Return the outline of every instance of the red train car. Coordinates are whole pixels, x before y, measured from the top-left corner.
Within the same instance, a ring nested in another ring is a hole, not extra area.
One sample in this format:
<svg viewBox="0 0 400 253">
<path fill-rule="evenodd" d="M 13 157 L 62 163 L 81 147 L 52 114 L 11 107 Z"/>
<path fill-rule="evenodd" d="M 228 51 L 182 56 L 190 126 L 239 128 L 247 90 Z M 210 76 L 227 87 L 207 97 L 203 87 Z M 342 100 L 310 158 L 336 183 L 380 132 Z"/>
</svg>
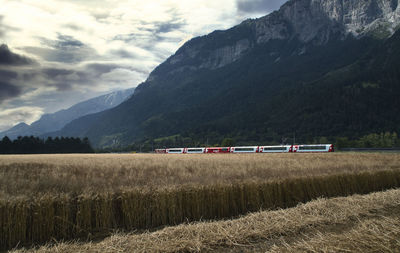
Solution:
<svg viewBox="0 0 400 253">
<path fill-rule="evenodd" d="M 229 147 L 211 147 L 204 149 L 206 150 L 205 153 L 230 153 L 231 148 Z"/>
<path fill-rule="evenodd" d="M 167 150 L 165 149 L 155 149 L 155 153 L 159 154 L 163 154 L 167 153 Z"/>
</svg>

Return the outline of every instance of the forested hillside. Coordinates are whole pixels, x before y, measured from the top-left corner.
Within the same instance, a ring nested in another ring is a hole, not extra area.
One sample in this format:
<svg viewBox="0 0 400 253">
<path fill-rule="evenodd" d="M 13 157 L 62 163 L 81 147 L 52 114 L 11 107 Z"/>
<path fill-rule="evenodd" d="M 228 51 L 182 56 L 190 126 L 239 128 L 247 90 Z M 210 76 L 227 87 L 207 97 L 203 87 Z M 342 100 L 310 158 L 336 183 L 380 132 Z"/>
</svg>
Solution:
<svg viewBox="0 0 400 253">
<path fill-rule="evenodd" d="M 130 99 L 114 109 L 74 121 L 55 135 L 88 136 L 97 147 L 115 147 L 144 142 L 151 143 L 173 136 L 185 139 L 193 145 L 204 143 L 208 144 L 219 143 L 225 138 L 231 138 L 240 144 L 263 143 L 279 143 L 296 138 L 296 142 L 312 142 L 322 138 L 332 142 L 341 137 L 355 140 L 372 133 L 400 132 L 399 100 L 400 92 L 399 82 L 400 76 L 400 32 L 395 32 L 399 24 L 398 5 L 389 5 L 387 0 L 370 0 L 360 3 L 355 0 L 350 1 L 348 5 L 339 6 L 335 1 L 292 0 L 283 6 L 280 10 L 260 19 L 246 21 L 226 31 L 218 31 L 189 41 L 172 56 L 152 72 L 147 81 L 140 85 Z M 350 13 L 358 13 L 351 19 L 346 19 Z M 338 14 L 333 13 L 331 7 L 339 8 Z"/>
</svg>

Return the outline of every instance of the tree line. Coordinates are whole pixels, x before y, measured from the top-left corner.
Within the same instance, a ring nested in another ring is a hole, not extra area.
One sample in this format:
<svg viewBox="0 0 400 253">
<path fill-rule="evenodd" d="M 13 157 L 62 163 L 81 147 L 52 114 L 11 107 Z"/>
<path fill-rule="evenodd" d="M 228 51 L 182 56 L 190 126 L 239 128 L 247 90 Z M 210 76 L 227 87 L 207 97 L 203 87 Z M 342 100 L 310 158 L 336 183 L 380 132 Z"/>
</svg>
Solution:
<svg viewBox="0 0 400 253">
<path fill-rule="evenodd" d="M 400 148 L 400 138 L 396 132 L 382 132 L 380 133 L 373 133 L 353 138 L 338 136 L 329 137 L 323 136 L 318 137 L 298 136 L 290 136 L 284 137 L 277 134 L 270 134 L 271 138 L 267 140 L 260 138 L 245 138 L 244 136 L 222 137 L 216 134 L 205 137 L 189 136 L 176 135 L 155 139 L 146 139 L 139 142 L 135 142 L 130 145 L 125 146 L 104 148 L 96 151 L 101 152 L 151 152 L 157 149 L 179 147 L 203 147 L 218 146 L 222 147 L 241 146 L 276 145 L 309 144 L 334 144 L 335 150 L 339 150 L 349 148 Z"/>
<path fill-rule="evenodd" d="M 340 149 L 341 148 L 389 148 L 400 147 L 400 140 L 396 132 L 387 132 L 383 133 L 372 133 L 361 137 L 361 138 L 351 140 L 347 137 L 338 137 L 336 140 L 336 147 Z"/>
<path fill-rule="evenodd" d="M 14 140 L 10 140 L 6 135 L 0 142 L 0 154 L 41 154 L 64 153 L 93 153 L 94 151 L 91 146 L 88 138 L 83 138 L 83 139 L 71 137 L 57 137 L 55 138 L 49 137 L 45 140 L 37 137 L 31 136 L 21 136 Z"/>
</svg>

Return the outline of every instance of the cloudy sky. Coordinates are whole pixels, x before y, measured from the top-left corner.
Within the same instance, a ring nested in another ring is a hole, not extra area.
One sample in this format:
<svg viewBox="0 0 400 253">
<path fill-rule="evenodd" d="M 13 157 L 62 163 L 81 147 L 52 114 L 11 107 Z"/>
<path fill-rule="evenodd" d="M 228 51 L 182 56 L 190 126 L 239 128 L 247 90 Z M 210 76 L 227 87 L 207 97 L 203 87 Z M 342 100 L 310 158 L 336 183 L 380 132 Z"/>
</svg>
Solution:
<svg viewBox="0 0 400 253">
<path fill-rule="evenodd" d="M 227 29 L 248 18 L 254 18 L 265 15 L 278 8 L 285 0 L 146 0 L 0 0 L 0 132 L 20 122 L 32 123 L 45 113 L 51 113 L 68 107 L 78 102 L 117 90 L 135 87 L 146 79 L 149 73 L 188 40 L 196 36 L 207 34 L 217 29 Z"/>
</svg>

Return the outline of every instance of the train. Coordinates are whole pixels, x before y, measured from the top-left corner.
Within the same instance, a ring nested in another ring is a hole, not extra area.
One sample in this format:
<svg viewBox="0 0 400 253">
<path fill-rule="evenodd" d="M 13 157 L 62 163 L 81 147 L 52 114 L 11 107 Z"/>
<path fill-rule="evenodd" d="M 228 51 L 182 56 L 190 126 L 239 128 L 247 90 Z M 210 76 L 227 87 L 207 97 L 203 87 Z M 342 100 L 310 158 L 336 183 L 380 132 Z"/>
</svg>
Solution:
<svg viewBox="0 0 400 253">
<path fill-rule="evenodd" d="M 156 149 L 154 153 L 163 154 L 194 154 L 227 153 L 317 153 L 334 152 L 333 144 L 313 144 L 311 145 L 290 145 L 268 146 L 251 146 L 229 147 L 210 147 L 188 148 L 178 148 Z"/>
</svg>

